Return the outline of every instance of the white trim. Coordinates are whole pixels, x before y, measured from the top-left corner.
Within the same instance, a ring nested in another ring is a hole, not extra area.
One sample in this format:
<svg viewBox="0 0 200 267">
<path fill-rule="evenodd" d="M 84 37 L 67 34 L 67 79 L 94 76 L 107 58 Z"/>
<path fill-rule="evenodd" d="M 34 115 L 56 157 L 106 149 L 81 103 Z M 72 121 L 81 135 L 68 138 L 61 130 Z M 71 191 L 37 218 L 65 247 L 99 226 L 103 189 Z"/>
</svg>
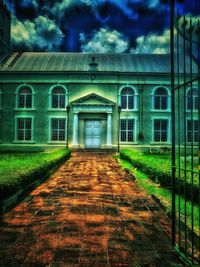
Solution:
<svg viewBox="0 0 200 267">
<path fill-rule="evenodd" d="M 113 111 L 113 107 L 111 106 L 97 105 L 93 104 L 95 105 L 89 105 L 85 106 L 80 104 L 81 105 L 76 105 L 72 107 L 74 113 L 75 112 L 99 112 L 112 113 Z"/>
<path fill-rule="evenodd" d="M 171 117 L 161 116 L 156 116 L 154 117 L 155 116 L 151 117 L 152 129 L 152 142 L 151 140 L 150 144 L 167 144 L 165 145 L 171 144 Z M 166 142 L 160 141 L 161 142 L 155 141 L 154 140 L 154 121 L 157 120 L 166 120 L 168 121 L 167 132 L 167 140 Z"/>
<path fill-rule="evenodd" d="M 33 87 L 34 86 L 28 85 L 30 84 L 22 83 L 24 84 L 20 84 L 15 91 L 16 98 L 15 101 L 15 109 L 13 110 L 21 110 L 19 111 L 24 110 L 26 111 L 31 110 L 35 110 L 35 91 Z M 32 99 L 32 107 L 30 108 L 25 108 L 27 107 L 21 108 L 19 106 L 19 90 L 24 87 L 27 87 L 31 89 Z"/>
<path fill-rule="evenodd" d="M 49 125 L 48 130 L 49 128 L 48 141 L 47 143 L 50 144 L 64 144 L 66 143 L 67 133 L 67 117 L 65 116 L 48 116 Z M 51 121 L 53 119 L 65 119 L 65 137 L 63 141 L 55 140 L 51 140 L 51 132 L 52 134 Z"/>
<path fill-rule="evenodd" d="M 15 129 L 15 138 L 13 142 L 14 143 L 26 144 L 26 143 L 30 144 L 35 143 L 33 136 L 34 138 L 34 128 L 35 120 L 35 116 L 23 115 L 16 115 L 14 119 L 15 120 L 14 123 L 15 127 L 14 125 Z M 31 118 L 31 140 L 18 140 L 17 135 L 18 137 L 17 132 L 18 134 L 17 129 L 17 120 L 18 118 L 22 118 L 27 119 Z"/>
<path fill-rule="evenodd" d="M 58 83 L 59 84 L 54 84 L 54 85 L 50 87 L 48 95 L 49 95 L 48 99 L 49 98 L 48 102 L 49 100 L 48 110 L 54 111 L 52 110 L 58 111 L 62 111 L 66 110 L 66 108 L 69 103 L 69 93 L 67 88 L 63 85 Z M 65 93 L 65 108 L 53 108 L 52 105 L 52 90 L 56 87 L 60 87 L 64 89 Z"/>
<path fill-rule="evenodd" d="M 170 112 L 171 110 L 171 94 L 169 88 L 165 86 L 161 85 L 159 86 L 157 86 L 153 88 L 151 95 L 151 112 Z M 154 107 L 155 101 L 154 103 L 155 99 L 155 91 L 160 88 L 164 88 L 167 92 L 167 109 L 155 109 Z"/>
<path fill-rule="evenodd" d="M 123 85 L 119 88 L 118 95 L 118 105 L 121 106 L 121 91 L 125 88 L 130 87 L 134 92 L 133 99 L 134 97 L 134 109 L 130 109 L 126 108 L 127 109 L 122 109 L 122 111 L 138 111 L 138 97 L 139 95 L 137 90 L 134 86 L 127 84 L 128 85 Z"/>
</svg>

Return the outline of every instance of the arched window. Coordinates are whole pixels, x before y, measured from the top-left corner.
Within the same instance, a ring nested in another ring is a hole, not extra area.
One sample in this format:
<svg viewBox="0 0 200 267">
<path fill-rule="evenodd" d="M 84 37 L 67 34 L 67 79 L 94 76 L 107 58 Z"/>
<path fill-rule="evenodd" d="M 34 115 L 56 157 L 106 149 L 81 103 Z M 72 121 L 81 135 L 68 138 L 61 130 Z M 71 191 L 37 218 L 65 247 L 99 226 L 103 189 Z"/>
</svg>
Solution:
<svg viewBox="0 0 200 267">
<path fill-rule="evenodd" d="M 160 87 L 156 89 L 154 93 L 153 100 L 154 100 L 153 103 L 153 109 L 158 110 L 167 110 L 169 106 L 169 98 L 167 89 L 163 88 L 164 87 Z"/>
<path fill-rule="evenodd" d="M 33 103 L 32 94 L 32 89 L 28 86 L 24 86 L 20 88 L 19 87 L 18 94 L 18 108 L 32 108 Z"/>
<path fill-rule="evenodd" d="M 121 108 L 124 109 L 128 109 L 132 110 L 135 109 L 135 94 L 134 90 L 130 87 L 126 87 L 121 90 Z"/>
<path fill-rule="evenodd" d="M 56 86 L 52 89 L 51 94 L 51 107 L 53 108 L 60 109 L 64 109 L 66 105 L 65 101 L 66 97 L 66 92 L 64 88 L 60 86 Z"/>
<path fill-rule="evenodd" d="M 190 89 L 188 90 L 187 95 L 187 109 L 189 110 L 194 109 L 192 110 L 197 110 L 198 108 L 198 90 L 197 88 L 193 88 L 192 90 Z"/>
</svg>

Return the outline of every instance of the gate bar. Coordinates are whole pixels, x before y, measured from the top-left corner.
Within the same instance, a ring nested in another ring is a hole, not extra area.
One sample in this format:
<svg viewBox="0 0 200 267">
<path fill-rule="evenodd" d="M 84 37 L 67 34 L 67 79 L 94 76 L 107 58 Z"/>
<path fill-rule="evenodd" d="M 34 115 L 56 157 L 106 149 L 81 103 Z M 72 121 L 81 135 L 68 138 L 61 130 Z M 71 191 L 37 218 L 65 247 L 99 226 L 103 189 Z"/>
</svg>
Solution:
<svg viewBox="0 0 200 267">
<path fill-rule="evenodd" d="M 175 224 L 176 218 L 176 209 L 175 204 L 176 206 L 175 199 L 175 108 L 174 79 L 174 28 L 175 8 L 175 0 L 170 0 L 170 45 L 171 65 L 171 107 L 172 127 L 172 246 L 175 246 L 176 240 L 176 228 L 175 230 L 176 222 Z"/>
</svg>

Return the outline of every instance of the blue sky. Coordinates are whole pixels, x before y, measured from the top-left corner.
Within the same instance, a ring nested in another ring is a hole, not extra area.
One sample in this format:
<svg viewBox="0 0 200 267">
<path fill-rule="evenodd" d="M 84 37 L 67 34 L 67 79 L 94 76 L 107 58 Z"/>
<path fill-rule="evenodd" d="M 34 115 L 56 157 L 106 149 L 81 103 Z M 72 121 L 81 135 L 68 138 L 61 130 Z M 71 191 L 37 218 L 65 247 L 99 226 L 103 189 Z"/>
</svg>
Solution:
<svg viewBox="0 0 200 267">
<path fill-rule="evenodd" d="M 169 53 L 169 0 L 54 0 L 47 1 L 43 0 L 4 0 L 11 11 L 12 15 L 12 44 L 13 50 L 22 51 L 49 51 L 88 52 L 101 52 L 105 53 L 109 52 L 154 53 Z M 177 0 L 176 9 L 180 13 L 192 14 L 194 16 L 200 16 L 200 0 Z"/>
</svg>

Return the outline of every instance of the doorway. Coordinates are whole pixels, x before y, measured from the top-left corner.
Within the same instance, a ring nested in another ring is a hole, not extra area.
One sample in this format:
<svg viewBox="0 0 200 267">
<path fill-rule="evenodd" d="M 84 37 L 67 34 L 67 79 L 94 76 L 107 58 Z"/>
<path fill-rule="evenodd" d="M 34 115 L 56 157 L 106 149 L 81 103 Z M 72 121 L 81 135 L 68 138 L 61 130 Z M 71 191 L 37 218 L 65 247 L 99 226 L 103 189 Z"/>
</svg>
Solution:
<svg viewBox="0 0 200 267">
<path fill-rule="evenodd" d="M 101 121 L 99 120 L 85 120 L 85 147 L 88 148 L 100 148 L 101 144 Z"/>
</svg>

